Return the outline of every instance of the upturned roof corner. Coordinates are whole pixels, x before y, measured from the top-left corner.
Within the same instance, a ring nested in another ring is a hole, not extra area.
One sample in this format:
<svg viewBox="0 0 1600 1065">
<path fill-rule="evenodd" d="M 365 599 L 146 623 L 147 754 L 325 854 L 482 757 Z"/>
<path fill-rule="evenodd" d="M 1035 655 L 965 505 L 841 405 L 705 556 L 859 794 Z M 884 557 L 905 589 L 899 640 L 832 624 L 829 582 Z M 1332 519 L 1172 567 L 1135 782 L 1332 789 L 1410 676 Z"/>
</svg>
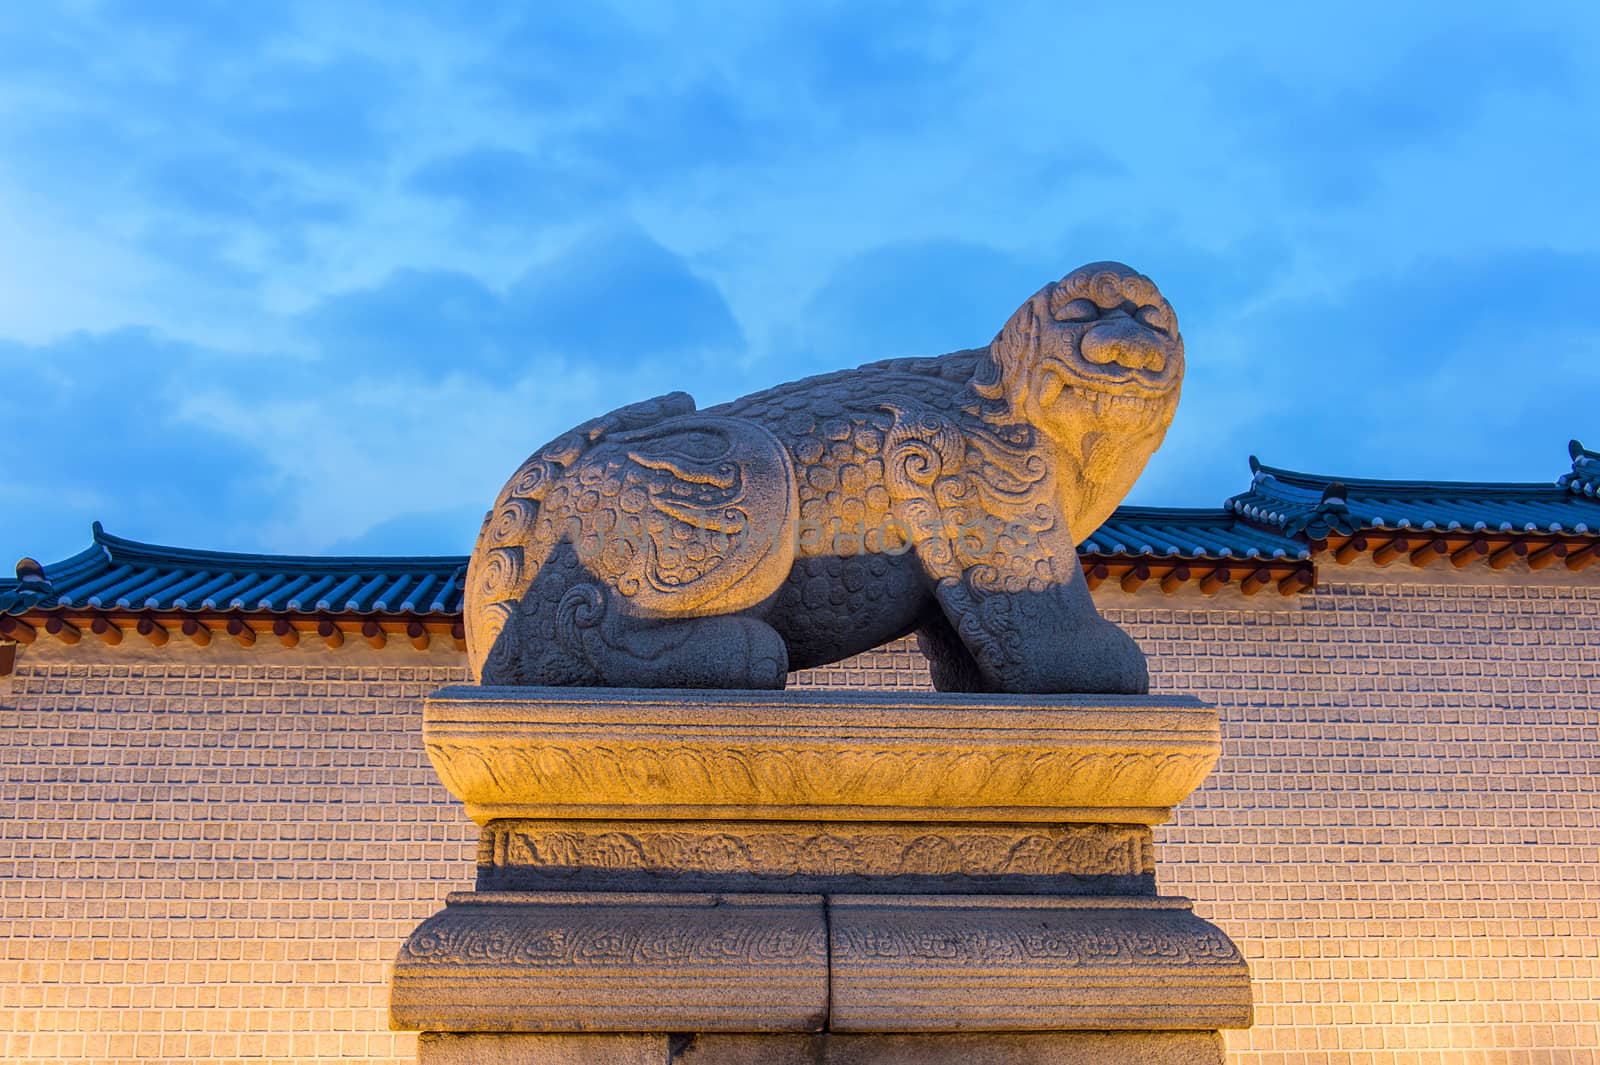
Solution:
<svg viewBox="0 0 1600 1065">
<path fill-rule="evenodd" d="M 1569 452 L 1572 462 L 1572 470 L 1558 478 L 1558 483 L 1574 494 L 1583 496 L 1593 499 L 1600 495 L 1600 453 L 1585 448 L 1578 439 L 1574 439 L 1569 442 Z"/>
</svg>

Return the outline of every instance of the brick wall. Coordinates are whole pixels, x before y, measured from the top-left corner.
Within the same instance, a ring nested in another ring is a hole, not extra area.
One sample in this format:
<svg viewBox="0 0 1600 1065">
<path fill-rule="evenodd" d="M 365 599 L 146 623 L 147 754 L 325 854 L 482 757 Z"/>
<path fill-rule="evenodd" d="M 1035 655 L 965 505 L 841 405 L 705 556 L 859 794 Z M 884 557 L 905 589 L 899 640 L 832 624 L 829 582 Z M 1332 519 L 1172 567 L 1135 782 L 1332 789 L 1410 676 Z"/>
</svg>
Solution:
<svg viewBox="0 0 1600 1065">
<path fill-rule="evenodd" d="M 1600 712 L 1600 582 L 1577 587 L 1488 587 L 1379 583 L 1335 582 L 1301 600 L 1299 611 L 1265 614 L 1197 609 L 1110 611 L 1138 636 L 1158 663 L 1157 689 L 1191 691 L 1223 708 L 1224 755 L 1212 778 L 1158 835 L 1165 888 L 1194 897 L 1246 950 L 1256 982 L 1257 1026 L 1228 1038 L 1237 1062 L 1590 1062 L 1600 1060 Z"/>
<path fill-rule="evenodd" d="M 185 1061 L 319 1062 L 413 1060 L 415 1037 L 387 1030 L 385 968 L 410 930 L 473 877 L 475 832 L 434 777 L 418 741 L 422 696 L 463 676 L 461 666 L 377 665 L 121 664 L 31 663 L 27 654 L 0 711 L 0 924 L 0 1062 Z"/>
<path fill-rule="evenodd" d="M 1158 835 L 1163 889 L 1189 895 L 1242 945 L 1256 978 L 1257 1027 L 1228 1037 L 1236 1062 L 1587 1062 L 1600 1060 L 1600 779 L 1600 576 L 1509 575 L 1495 583 L 1328 567 L 1321 590 L 1294 599 L 1107 594 L 1102 609 L 1136 635 L 1150 654 L 1157 691 L 1194 693 L 1222 707 L 1225 754 L 1214 775 Z M 461 676 L 458 661 L 393 649 L 381 653 L 235 652 L 226 659 L 189 649 L 136 659 L 45 648 L 26 650 L 0 696 L 0 918 L 9 930 L 0 960 L 0 1060 L 407 1061 L 413 1040 L 385 1030 L 385 969 L 403 935 L 473 874 L 472 830 L 433 779 L 417 740 L 421 695 Z M 797 685 L 925 687 L 915 647 L 904 642 L 849 664 L 796 677 Z"/>
</svg>

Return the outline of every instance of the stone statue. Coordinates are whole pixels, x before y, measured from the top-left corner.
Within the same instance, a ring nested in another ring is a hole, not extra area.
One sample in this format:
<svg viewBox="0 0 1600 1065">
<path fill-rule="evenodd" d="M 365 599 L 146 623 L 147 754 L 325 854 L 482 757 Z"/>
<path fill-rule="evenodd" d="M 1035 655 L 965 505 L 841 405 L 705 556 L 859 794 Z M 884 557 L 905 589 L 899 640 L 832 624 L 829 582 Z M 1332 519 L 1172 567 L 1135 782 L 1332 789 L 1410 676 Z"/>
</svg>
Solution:
<svg viewBox="0 0 1600 1065">
<path fill-rule="evenodd" d="M 471 664 L 484 684 L 781 689 L 788 671 L 831 663 L 916 631 L 938 689 L 952 691 L 1143 693 L 1149 686 L 1143 655 L 1129 636 L 1097 615 L 1075 554 L 1075 536 L 1090 533 L 1112 513 L 1163 438 L 1179 398 L 1185 355 L 1174 312 L 1150 279 L 1119 263 L 1086 264 L 1028 298 L 987 347 L 928 358 L 895 359 L 784 384 L 700 412 L 683 392 L 633 404 L 581 425 L 537 451 L 510 479 L 485 521 L 467 574 L 466 619 Z"/>
</svg>

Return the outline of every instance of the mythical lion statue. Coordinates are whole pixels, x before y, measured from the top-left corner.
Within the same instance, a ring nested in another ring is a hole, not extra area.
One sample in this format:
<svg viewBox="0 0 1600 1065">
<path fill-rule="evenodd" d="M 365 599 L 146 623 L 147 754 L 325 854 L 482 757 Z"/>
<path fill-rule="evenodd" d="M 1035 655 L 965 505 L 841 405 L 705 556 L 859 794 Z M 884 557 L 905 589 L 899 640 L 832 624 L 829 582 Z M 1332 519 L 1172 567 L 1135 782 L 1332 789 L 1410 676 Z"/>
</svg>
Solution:
<svg viewBox="0 0 1600 1065">
<path fill-rule="evenodd" d="M 1028 298 L 989 346 L 930 358 L 895 359 L 780 385 L 701 412 L 684 392 L 624 407 L 576 428 L 539 450 L 510 478 L 484 524 L 469 566 L 465 602 L 471 665 L 484 684 L 781 689 L 789 671 L 831 663 L 915 631 L 941 691 L 1143 693 L 1149 685 L 1143 655 L 1129 636 L 1097 615 L 1077 561 L 1074 535 L 1091 533 L 1114 510 L 1163 438 L 1179 398 L 1185 355 L 1174 312 L 1150 279 L 1117 262 L 1083 266 Z"/>
</svg>

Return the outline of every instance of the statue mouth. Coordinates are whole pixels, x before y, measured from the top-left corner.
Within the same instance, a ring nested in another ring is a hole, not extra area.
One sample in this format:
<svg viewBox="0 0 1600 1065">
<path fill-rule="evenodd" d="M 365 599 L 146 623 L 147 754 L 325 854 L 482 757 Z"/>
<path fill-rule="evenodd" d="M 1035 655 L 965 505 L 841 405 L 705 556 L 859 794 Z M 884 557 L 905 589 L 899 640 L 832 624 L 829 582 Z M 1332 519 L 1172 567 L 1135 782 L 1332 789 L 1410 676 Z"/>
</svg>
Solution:
<svg viewBox="0 0 1600 1065">
<path fill-rule="evenodd" d="M 1070 399 L 1080 408 L 1092 411 L 1096 417 L 1136 417 L 1158 411 L 1169 403 L 1175 377 L 1165 366 L 1159 375 L 1139 370 L 1129 370 L 1122 374 L 1096 374 L 1087 372 L 1076 359 L 1073 366 L 1053 361 L 1042 366 L 1046 376 L 1038 395 L 1040 404 L 1047 409 Z"/>
<path fill-rule="evenodd" d="M 1039 367 L 1045 377 L 1039 394 L 1046 407 L 1065 391 L 1074 390 L 1082 401 L 1099 413 L 1132 411 L 1145 405 L 1163 404 L 1182 372 L 1182 346 L 1164 332 L 1118 311 L 1113 316 L 1090 322 L 1072 322 L 1053 330 Z"/>
<path fill-rule="evenodd" d="M 1062 401 L 1072 402 L 1091 412 L 1095 418 L 1118 421 L 1143 421 L 1158 414 L 1166 405 L 1166 392 L 1152 392 L 1144 389 L 1122 390 L 1105 390 L 1081 384 L 1067 385 L 1063 384 L 1057 396 L 1045 401 L 1047 406 Z"/>
</svg>

